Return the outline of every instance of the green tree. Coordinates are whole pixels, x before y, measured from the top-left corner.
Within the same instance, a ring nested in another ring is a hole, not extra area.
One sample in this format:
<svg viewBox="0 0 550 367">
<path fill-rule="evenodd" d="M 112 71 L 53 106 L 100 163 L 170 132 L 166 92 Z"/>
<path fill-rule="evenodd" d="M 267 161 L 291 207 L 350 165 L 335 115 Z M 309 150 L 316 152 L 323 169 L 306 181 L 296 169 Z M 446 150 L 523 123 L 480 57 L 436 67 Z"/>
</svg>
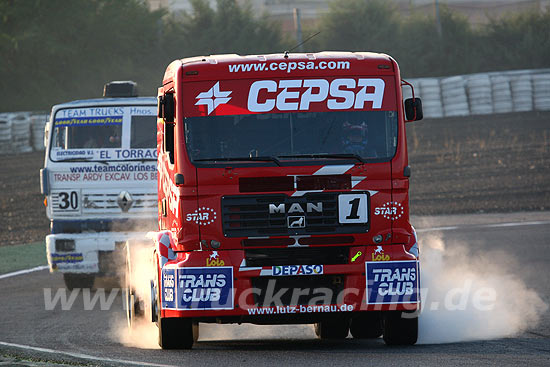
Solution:
<svg viewBox="0 0 550 367">
<path fill-rule="evenodd" d="M 401 25 L 399 17 L 393 4 L 383 0 L 336 0 L 329 3 L 329 12 L 321 19 L 319 27 L 321 31 L 322 46 L 326 49 L 335 50 L 370 51 L 393 54 L 397 49 Z"/>
<path fill-rule="evenodd" d="M 517 14 L 510 14 L 501 18 L 491 20 L 484 32 L 484 43 L 491 46 L 483 50 L 484 70 L 496 70 L 534 68 L 550 68 L 550 10 L 543 12 L 529 11 Z"/>
<path fill-rule="evenodd" d="M 438 76 L 462 74 L 479 71 L 482 61 L 479 54 L 482 43 L 478 31 L 472 28 L 466 18 L 442 5 L 440 9 L 441 35 L 437 33 L 434 17 L 421 14 L 413 14 L 407 18 L 403 19 L 400 38 L 401 42 L 399 49 L 395 56 L 399 59 L 404 75 L 413 77 L 428 76 Z"/>
<path fill-rule="evenodd" d="M 181 58 L 187 56 L 207 55 L 221 53 L 228 53 L 249 54 L 279 52 L 283 52 L 283 37 L 279 25 L 270 21 L 265 16 L 255 17 L 249 3 L 241 6 L 234 0 L 218 0 L 214 9 L 204 0 L 191 0 L 193 11 L 189 13 L 185 13 L 181 16 L 172 17 L 167 21 L 166 32 L 170 36 L 164 37 L 172 58 Z"/>
<path fill-rule="evenodd" d="M 0 110 L 7 111 L 27 109 L 47 109 L 53 104 L 79 98 L 97 97 L 101 95 L 102 85 L 107 81 L 115 79 L 135 79 L 141 86 L 142 94 L 154 94 L 156 85 L 160 82 L 163 66 L 158 65 L 158 30 L 163 11 L 151 12 L 143 1 L 137 0 L 30 0 L 22 1 L 0 0 L 0 51 L 2 55 L 0 74 L 0 88 L 4 97 L 0 102 Z M 150 69 L 156 69 L 154 74 Z"/>
</svg>

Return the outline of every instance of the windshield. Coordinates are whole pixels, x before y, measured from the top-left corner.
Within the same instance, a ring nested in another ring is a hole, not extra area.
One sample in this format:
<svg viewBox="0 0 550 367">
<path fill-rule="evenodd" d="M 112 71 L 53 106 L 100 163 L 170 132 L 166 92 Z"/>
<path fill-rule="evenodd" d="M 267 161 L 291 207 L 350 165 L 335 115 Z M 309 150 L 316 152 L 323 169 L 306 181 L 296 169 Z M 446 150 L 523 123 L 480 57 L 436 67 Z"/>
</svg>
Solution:
<svg viewBox="0 0 550 367">
<path fill-rule="evenodd" d="M 152 106 L 112 106 L 106 107 L 73 108 L 58 110 L 55 115 L 52 135 L 51 152 L 51 160 L 115 160 L 142 159 L 156 159 L 156 108 Z"/>
<path fill-rule="evenodd" d="M 186 145 L 191 159 L 195 161 L 205 161 L 218 159 L 268 157 L 283 158 L 335 158 L 355 155 L 362 160 L 387 161 L 394 156 L 397 144 L 397 111 L 351 111 L 349 112 L 321 112 L 256 114 L 221 116 L 187 117 L 185 121 Z"/>
</svg>

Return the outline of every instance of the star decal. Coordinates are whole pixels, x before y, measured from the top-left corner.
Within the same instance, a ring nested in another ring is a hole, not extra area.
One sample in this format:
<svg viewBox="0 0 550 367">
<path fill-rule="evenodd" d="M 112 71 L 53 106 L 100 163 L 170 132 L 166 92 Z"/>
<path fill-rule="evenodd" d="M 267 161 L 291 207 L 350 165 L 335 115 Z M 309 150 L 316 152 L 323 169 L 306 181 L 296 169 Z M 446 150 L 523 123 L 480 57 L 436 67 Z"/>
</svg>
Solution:
<svg viewBox="0 0 550 367">
<path fill-rule="evenodd" d="M 219 80 L 212 88 L 205 92 L 199 93 L 196 98 L 198 100 L 194 105 L 206 105 L 208 114 L 209 116 L 219 105 L 227 103 L 232 97 L 228 97 L 233 91 L 220 91 Z"/>
</svg>

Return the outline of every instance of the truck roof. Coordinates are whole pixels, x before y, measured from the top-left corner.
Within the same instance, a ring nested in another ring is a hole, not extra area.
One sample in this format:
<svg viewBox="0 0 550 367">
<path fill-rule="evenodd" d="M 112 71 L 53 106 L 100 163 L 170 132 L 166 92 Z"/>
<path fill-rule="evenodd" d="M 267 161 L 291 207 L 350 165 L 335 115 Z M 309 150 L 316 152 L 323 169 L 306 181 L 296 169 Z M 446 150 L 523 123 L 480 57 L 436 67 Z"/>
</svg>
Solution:
<svg viewBox="0 0 550 367">
<path fill-rule="evenodd" d="M 102 105 L 112 106 L 113 105 L 138 105 L 149 104 L 157 105 L 157 97 L 125 97 L 123 98 L 99 98 L 93 99 L 77 100 L 69 102 L 58 104 L 53 106 L 51 110 L 56 110 L 61 108 L 80 107 Z"/>
<path fill-rule="evenodd" d="M 369 67 L 378 68 L 383 73 L 386 71 L 395 72 L 393 65 L 395 61 L 389 55 L 381 53 L 365 52 L 324 51 L 315 53 L 285 53 L 250 55 L 227 54 L 191 57 L 176 60 L 169 65 L 164 76 L 164 84 L 174 77 L 176 70 L 180 68 L 197 67 L 197 69 L 210 70 L 215 69 L 219 70 L 231 66 L 239 64 L 262 63 L 286 63 L 313 62 L 318 63 L 322 61 L 346 61 L 352 64 L 361 63 L 362 68 Z M 232 73 L 233 78 L 240 78 L 237 73 Z M 378 65 L 387 65 L 381 69 Z M 269 71 L 263 69 L 260 71 Z"/>
<path fill-rule="evenodd" d="M 270 54 L 250 55 L 224 54 L 205 56 L 190 57 L 181 59 L 181 63 L 199 62 L 216 63 L 240 63 L 250 61 L 302 61 L 325 60 L 363 60 L 367 59 L 376 62 L 390 61 L 390 56 L 381 53 L 367 52 L 332 51 L 324 51 L 315 53 L 282 53 Z"/>
</svg>

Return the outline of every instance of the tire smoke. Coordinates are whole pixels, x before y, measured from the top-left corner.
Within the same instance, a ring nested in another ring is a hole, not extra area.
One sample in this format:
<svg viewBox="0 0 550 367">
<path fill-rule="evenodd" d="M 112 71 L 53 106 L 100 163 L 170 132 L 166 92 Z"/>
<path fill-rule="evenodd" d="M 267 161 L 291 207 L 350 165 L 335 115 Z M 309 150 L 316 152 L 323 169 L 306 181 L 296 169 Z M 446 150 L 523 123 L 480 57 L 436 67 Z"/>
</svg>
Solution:
<svg viewBox="0 0 550 367">
<path fill-rule="evenodd" d="M 151 301 L 150 280 L 154 278 L 154 268 L 152 256 L 152 243 L 144 241 L 130 241 L 129 251 L 130 263 L 129 271 L 130 283 L 135 292 L 136 296 L 141 300 L 140 307 L 143 313 L 140 317 L 134 318 L 131 329 L 129 328 L 127 319 L 125 314 L 117 314 L 112 321 L 111 335 L 112 339 L 126 346 L 144 349 L 160 349 L 158 342 L 158 330 L 156 324 L 151 321 L 151 310 L 149 306 Z M 128 307 L 125 297 L 126 290 L 123 290 L 123 302 L 125 311 Z M 126 272 L 120 274 L 121 279 L 125 279 Z"/>
<path fill-rule="evenodd" d="M 548 305 L 518 277 L 518 265 L 510 255 L 502 251 L 485 251 L 473 249 L 462 243 L 444 243 L 441 237 L 434 235 L 423 235 L 419 237 L 421 261 L 422 310 L 419 317 L 419 333 L 418 344 L 434 344 L 493 339 L 513 336 L 537 325 L 542 314 L 548 310 Z M 201 323 L 199 341 L 234 340 L 313 339 L 315 335 L 312 325 L 226 325 Z M 146 317 L 137 319 L 130 330 L 124 315 L 119 312 L 113 319 L 111 333 L 113 340 L 126 346 L 147 349 L 159 349 L 157 326 Z M 132 274 L 132 282 L 138 295 L 148 303 L 150 298 L 149 282 L 152 274 L 134 269 L 151 269 L 150 247 L 135 246 L 132 252 L 133 265 Z"/>
<path fill-rule="evenodd" d="M 516 265 L 510 255 L 500 251 L 481 252 L 473 251 L 463 244 L 455 243 L 445 244 L 440 237 L 427 235 L 420 239 L 422 304 L 422 311 L 419 318 L 419 344 L 446 343 L 490 339 L 513 336 L 537 325 L 541 315 L 549 308 L 534 290 L 528 288 L 524 282 L 520 280 L 515 269 Z"/>
</svg>

